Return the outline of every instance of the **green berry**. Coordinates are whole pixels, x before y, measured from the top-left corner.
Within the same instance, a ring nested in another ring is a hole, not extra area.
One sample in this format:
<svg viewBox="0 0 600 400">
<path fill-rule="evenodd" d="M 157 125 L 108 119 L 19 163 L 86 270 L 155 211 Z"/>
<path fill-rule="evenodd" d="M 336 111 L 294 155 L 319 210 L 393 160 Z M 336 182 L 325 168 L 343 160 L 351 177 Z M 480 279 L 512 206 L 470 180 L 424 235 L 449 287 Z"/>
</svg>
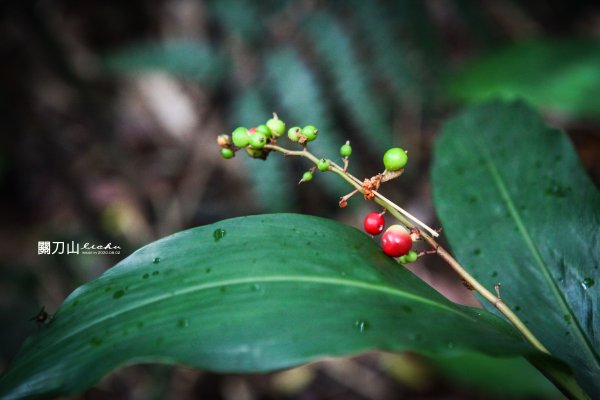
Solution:
<svg viewBox="0 0 600 400">
<path fill-rule="evenodd" d="M 294 142 L 298 142 L 300 138 L 301 130 L 301 128 L 299 127 L 293 127 L 288 130 L 288 138 L 292 141 Z"/>
<path fill-rule="evenodd" d="M 408 157 L 405 151 L 401 148 L 391 148 L 387 150 L 383 157 L 383 162 L 386 170 L 391 171 L 396 171 L 402 169 L 407 163 Z"/>
<path fill-rule="evenodd" d="M 252 148 L 256 149 L 260 149 L 264 147 L 267 141 L 267 138 L 265 134 L 258 132 L 255 133 L 249 137 L 249 143 Z"/>
<path fill-rule="evenodd" d="M 326 171 L 330 168 L 330 164 L 329 160 L 323 159 L 322 159 L 318 161 L 317 165 L 318 169 L 322 171 Z"/>
<path fill-rule="evenodd" d="M 244 127 L 237 127 L 232 133 L 232 140 L 234 145 L 241 148 L 247 146 L 249 142 L 249 138 L 248 129 Z"/>
<path fill-rule="evenodd" d="M 312 141 L 316 139 L 317 138 L 318 130 L 315 126 L 309 125 L 305 126 L 302 130 L 302 135 L 304 135 L 307 139 L 307 141 Z"/>
<path fill-rule="evenodd" d="M 403 257 L 405 257 L 407 262 L 413 262 L 417 260 L 418 256 L 417 252 L 413 250 L 411 250 Z"/>
<path fill-rule="evenodd" d="M 306 171 L 303 175 L 302 177 L 302 181 L 305 182 L 311 181 L 313 177 L 313 175 L 310 171 Z"/>
<path fill-rule="evenodd" d="M 255 132 L 264 134 L 267 138 L 269 138 L 273 135 L 271 135 L 271 131 L 268 127 L 268 126 L 263 124 L 257 126 Z"/>
<path fill-rule="evenodd" d="M 276 117 L 271 119 L 270 119 L 266 122 L 266 126 L 270 129 L 270 131 L 275 138 L 279 137 L 283 135 L 284 134 L 286 125 L 283 121 Z"/>
<path fill-rule="evenodd" d="M 226 159 L 230 159 L 230 158 L 234 157 L 235 153 L 229 148 L 222 148 L 220 152 L 221 156 Z"/>
<path fill-rule="evenodd" d="M 352 153 L 352 148 L 349 144 L 348 142 L 340 147 L 340 155 L 344 157 L 349 157 Z"/>
<path fill-rule="evenodd" d="M 411 249 L 408 253 L 398 258 L 398 262 L 404 264 L 410 263 L 416 261 L 418 257 L 418 255 L 416 251 L 412 250 Z"/>
</svg>

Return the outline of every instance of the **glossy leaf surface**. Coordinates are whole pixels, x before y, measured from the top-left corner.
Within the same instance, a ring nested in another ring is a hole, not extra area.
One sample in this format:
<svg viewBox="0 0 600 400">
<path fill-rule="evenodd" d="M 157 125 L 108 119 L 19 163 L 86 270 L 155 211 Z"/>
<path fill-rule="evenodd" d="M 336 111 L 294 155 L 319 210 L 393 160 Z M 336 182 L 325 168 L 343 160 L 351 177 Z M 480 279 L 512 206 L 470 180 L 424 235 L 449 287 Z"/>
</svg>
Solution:
<svg viewBox="0 0 600 400">
<path fill-rule="evenodd" d="M 477 279 L 489 288 L 500 281 L 502 298 L 554 355 L 568 363 L 581 385 L 594 398 L 600 397 L 600 360 L 598 350 L 600 346 L 599 302 L 600 230 L 600 195 L 584 171 L 568 138 L 564 133 L 547 127 L 535 111 L 522 103 L 492 102 L 469 110 L 448 122 L 436 146 L 433 173 L 434 201 L 445 232 L 456 256 Z"/>
<path fill-rule="evenodd" d="M 450 302 L 383 253 L 372 239 L 358 230 L 329 220 L 293 214 L 275 214 L 232 219 L 178 233 L 143 247 L 95 280 L 77 289 L 68 297 L 51 324 L 27 341 L 17 358 L 0 379 L 0 398 L 77 392 L 84 389 L 118 366 L 138 362 L 180 363 L 214 371 L 256 372 L 273 370 L 301 364 L 323 356 L 341 356 L 376 348 L 395 351 L 409 349 L 431 354 L 457 354 L 466 349 L 501 355 L 512 355 L 532 350 L 508 324 L 487 311 L 459 306 Z"/>
</svg>

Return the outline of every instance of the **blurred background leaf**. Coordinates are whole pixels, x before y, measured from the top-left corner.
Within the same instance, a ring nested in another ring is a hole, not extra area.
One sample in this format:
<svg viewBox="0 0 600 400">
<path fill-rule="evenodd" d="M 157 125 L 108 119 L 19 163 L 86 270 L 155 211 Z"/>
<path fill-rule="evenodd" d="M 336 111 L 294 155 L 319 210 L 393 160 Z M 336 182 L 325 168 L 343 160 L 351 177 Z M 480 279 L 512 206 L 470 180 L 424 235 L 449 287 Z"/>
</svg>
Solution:
<svg viewBox="0 0 600 400">
<path fill-rule="evenodd" d="M 448 81 L 448 92 L 451 97 L 464 102 L 472 103 L 494 98 L 509 100 L 523 98 L 539 108 L 571 117 L 599 117 L 600 111 L 600 42 L 596 40 L 580 40 L 542 41 L 538 40 L 517 43 L 491 53 L 481 59 L 475 61 L 461 72 L 454 75 Z"/>
</svg>

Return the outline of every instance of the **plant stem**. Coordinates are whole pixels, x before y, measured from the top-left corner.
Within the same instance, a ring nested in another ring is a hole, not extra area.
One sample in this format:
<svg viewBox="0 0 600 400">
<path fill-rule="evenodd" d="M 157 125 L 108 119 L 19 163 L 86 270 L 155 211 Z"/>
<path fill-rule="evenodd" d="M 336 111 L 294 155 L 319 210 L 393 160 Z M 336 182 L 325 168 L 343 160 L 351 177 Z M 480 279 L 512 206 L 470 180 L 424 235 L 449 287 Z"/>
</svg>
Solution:
<svg viewBox="0 0 600 400">
<path fill-rule="evenodd" d="M 426 225 L 402 209 L 394 203 L 374 190 L 375 197 L 373 201 L 383 207 L 404 225 L 408 228 L 418 230 L 420 236 L 435 250 L 436 254 L 444 260 L 463 280 L 467 285 L 478 293 L 501 312 L 523 336 L 531 345 L 541 352 L 546 354 L 550 354 L 546 348 L 535 336 L 519 318 L 501 299 L 500 297 L 495 295 L 478 282 L 473 276 L 469 274 L 453 256 L 436 242 L 430 233 L 437 236 L 435 231 L 428 233 L 417 227 L 408 220 L 405 215 L 426 227 Z M 330 171 L 338 175 L 362 194 L 364 193 L 361 181 L 336 164 L 331 162 Z M 287 156 L 297 156 L 307 158 L 315 164 L 320 160 L 305 149 L 300 151 L 289 150 L 276 145 L 268 144 L 265 148 L 280 152 Z"/>
</svg>

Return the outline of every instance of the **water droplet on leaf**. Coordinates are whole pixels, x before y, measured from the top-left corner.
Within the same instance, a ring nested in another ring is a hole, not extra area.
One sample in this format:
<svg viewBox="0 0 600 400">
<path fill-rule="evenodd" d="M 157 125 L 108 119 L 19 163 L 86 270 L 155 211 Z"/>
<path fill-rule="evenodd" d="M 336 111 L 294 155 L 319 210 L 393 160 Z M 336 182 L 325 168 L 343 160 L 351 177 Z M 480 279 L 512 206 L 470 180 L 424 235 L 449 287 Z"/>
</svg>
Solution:
<svg viewBox="0 0 600 400">
<path fill-rule="evenodd" d="M 354 326 L 360 333 L 364 333 L 366 331 L 370 328 L 368 321 L 364 320 L 360 319 L 362 320 L 357 320 L 354 322 Z"/>
<path fill-rule="evenodd" d="M 187 319 L 179 319 L 177 325 L 180 328 L 185 328 L 189 327 L 189 320 Z"/>
<path fill-rule="evenodd" d="M 586 290 L 594 286 L 595 284 L 595 280 L 592 278 L 588 277 L 582 280 L 581 284 L 585 291 Z"/>
<path fill-rule="evenodd" d="M 113 298 L 116 299 L 121 298 L 125 293 L 125 291 L 123 290 L 118 290 L 113 293 Z"/>
<path fill-rule="evenodd" d="M 220 228 L 213 231 L 213 237 L 215 241 L 216 242 L 222 239 L 226 235 L 226 231 L 223 229 Z"/>
<path fill-rule="evenodd" d="M 153 258 L 152 262 L 155 264 L 161 263 L 159 262 L 161 261 L 159 257 L 155 257 L 156 258 Z"/>
</svg>

